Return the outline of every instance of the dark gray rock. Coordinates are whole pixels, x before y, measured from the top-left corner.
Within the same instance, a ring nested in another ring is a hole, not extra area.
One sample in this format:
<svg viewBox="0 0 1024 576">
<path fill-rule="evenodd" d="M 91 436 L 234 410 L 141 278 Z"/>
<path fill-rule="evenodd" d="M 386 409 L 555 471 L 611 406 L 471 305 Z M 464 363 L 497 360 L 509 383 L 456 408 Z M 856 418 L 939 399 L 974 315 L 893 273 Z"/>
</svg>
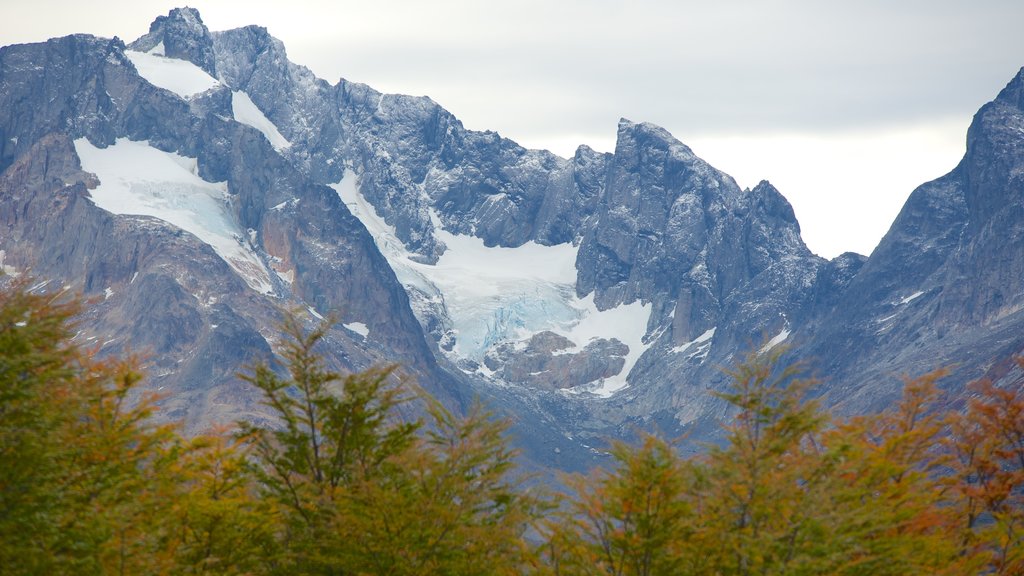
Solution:
<svg viewBox="0 0 1024 576">
<path fill-rule="evenodd" d="M 131 44 L 129 48 L 136 51 L 149 52 L 162 44 L 165 57 L 190 61 L 214 77 L 218 77 L 212 37 L 209 31 L 202 21 L 199 13 L 195 8 L 185 7 L 172 9 L 167 16 L 160 16 L 151 24 L 149 32 Z"/>
<path fill-rule="evenodd" d="M 615 339 L 595 339 L 580 350 L 573 350 L 577 346 L 566 338 L 545 330 L 533 335 L 524 343 L 503 343 L 490 350 L 484 360 L 485 365 L 503 380 L 536 389 L 547 390 L 568 389 L 585 386 L 616 375 L 622 370 L 628 350 L 626 345 Z"/>
</svg>

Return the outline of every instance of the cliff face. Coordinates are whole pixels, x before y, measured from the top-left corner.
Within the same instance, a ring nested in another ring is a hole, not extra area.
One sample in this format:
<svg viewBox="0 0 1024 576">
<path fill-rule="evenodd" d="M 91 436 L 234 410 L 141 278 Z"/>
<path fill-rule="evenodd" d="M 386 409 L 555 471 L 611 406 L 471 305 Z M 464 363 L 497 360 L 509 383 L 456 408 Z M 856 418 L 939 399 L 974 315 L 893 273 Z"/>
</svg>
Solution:
<svg viewBox="0 0 1024 576">
<path fill-rule="evenodd" d="M 977 113 L 967 133 L 967 151 L 963 160 L 950 173 L 915 190 L 882 241 L 833 307 L 826 307 L 808 330 L 807 352 L 821 359 L 823 370 L 839 384 L 826 391 L 847 411 L 877 409 L 891 400 L 899 390 L 885 384 L 887 375 L 915 374 L 945 365 L 954 369 L 949 386 L 984 375 L 1013 382 L 1021 376 L 1014 371 L 1005 371 L 1005 360 L 1024 349 L 1021 327 L 1024 290 L 1022 283 L 1022 228 L 1024 224 L 1024 191 L 1021 180 L 1024 139 L 1021 92 L 1022 78 L 1019 73 L 996 98 Z"/>
<path fill-rule="evenodd" d="M 817 392 L 843 411 L 879 409 L 898 393 L 897 375 L 956 364 L 950 386 L 985 373 L 1011 380 L 1019 376 L 998 361 L 1023 349 L 1024 203 L 1021 186 L 1024 91 L 1020 75 L 974 118 L 964 160 L 949 174 L 916 190 L 871 258 L 849 253 L 827 262 L 805 248 L 791 205 L 769 182 L 745 191 L 658 126 L 621 120 L 614 154 L 600 154 L 582 145 L 571 159 L 521 147 L 495 133 L 467 131 L 455 117 L 430 99 L 384 94 L 344 79 L 333 86 L 288 60 L 284 45 L 258 26 L 210 33 L 195 10 L 184 8 L 157 19 L 147 34 L 130 44 L 80 35 L 0 49 L 0 264 L 9 272 L 30 271 L 49 291 L 65 284 L 96 299 L 81 337 L 109 352 L 149 354 L 149 386 L 167 394 L 167 414 L 197 429 L 215 421 L 264 417 L 256 398 L 236 377 L 253 360 L 272 359 L 281 309 L 301 309 L 311 323 L 331 311 L 338 318 L 322 352 L 337 369 L 357 370 L 378 362 L 398 362 L 430 394 L 456 410 L 475 394 L 514 418 L 517 441 L 534 462 L 566 468 L 589 466 L 602 438 L 630 435 L 638 427 L 713 439 L 725 407 L 712 395 L 727 383 L 722 371 L 746 351 L 793 343 L 790 358 L 807 360 L 827 380 Z"/>
</svg>

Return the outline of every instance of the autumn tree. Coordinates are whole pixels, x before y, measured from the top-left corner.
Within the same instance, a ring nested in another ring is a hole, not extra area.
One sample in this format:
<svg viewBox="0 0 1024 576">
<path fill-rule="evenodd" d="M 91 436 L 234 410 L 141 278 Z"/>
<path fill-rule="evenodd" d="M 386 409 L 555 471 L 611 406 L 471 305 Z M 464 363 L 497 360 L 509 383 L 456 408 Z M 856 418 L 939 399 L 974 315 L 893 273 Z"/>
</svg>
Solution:
<svg viewBox="0 0 1024 576">
<path fill-rule="evenodd" d="M 963 556 L 977 556 L 984 564 L 985 572 L 999 574 L 1024 574 L 1024 393 L 1019 386 L 1001 388 L 984 379 L 970 386 L 973 394 L 964 413 L 951 413 L 948 419 L 950 433 L 946 441 L 951 455 L 952 475 L 946 480 L 950 490 L 950 501 L 957 514 L 958 545 Z M 1018 359 L 1017 363 L 1024 369 L 1024 359 Z"/>
<path fill-rule="evenodd" d="M 638 448 L 621 442 L 615 443 L 610 452 L 616 462 L 612 471 L 597 470 L 588 476 L 573 476 L 567 481 L 574 494 L 570 505 L 546 525 L 545 570 L 552 574 L 604 574 L 618 576 L 642 576 L 692 573 L 701 564 L 699 550 L 701 546 L 696 528 L 696 514 L 691 496 L 699 489 L 699 473 L 696 466 L 681 459 L 673 446 L 654 436 L 646 435 Z"/>
<path fill-rule="evenodd" d="M 941 447 L 944 430 L 940 395 L 935 383 L 947 373 L 939 370 L 914 379 L 905 378 L 902 399 L 892 407 L 877 414 L 859 416 L 836 422 L 835 427 L 822 434 L 823 459 L 826 463 L 820 519 L 823 565 L 834 574 L 972 574 L 977 567 L 973 560 L 957 554 L 949 524 L 949 510 L 943 504 L 943 491 L 940 478 L 946 459 Z"/>
<path fill-rule="evenodd" d="M 816 536 L 813 516 L 818 510 L 817 502 L 819 474 L 813 438 L 828 420 L 817 404 L 804 398 L 814 381 L 803 377 L 800 366 L 779 366 L 778 360 L 785 349 L 778 347 L 764 354 L 754 353 L 728 373 L 732 380 L 730 389 L 718 395 L 736 409 L 732 422 L 726 426 L 726 444 L 711 448 L 706 460 L 709 479 L 702 522 L 708 534 L 708 553 L 714 570 L 725 573 L 744 574 L 786 573 L 795 563 L 799 563 Z"/>
<path fill-rule="evenodd" d="M 161 481 L 157 483 L 155 497 L 166 503 L 160 519 L 148 519 L 146 530 L 151 531 L 162 525 L 163 532 L 158 554 L 162 555 L 162 564 L 177 574 L 260 574 L 267 568 L 268 559 L 276 556 L 275 527 L 281 520 L 269 502 L 259 497 L 256 477 L 250 465 L 251 447 L 245 438 L 236 435 L 223 428 L 217 428 L 189 440 L 181 439 L 161 455 L 166 464 Z"/>
<path fill-rule="evenodd" d="M 155 454 L 173 440 L 169 427 L 152 425 L 153 398 L 135 394 L 141 376 L 131 361 L 98 360 L 92 352 L 73 344 L 74 318 L 80 308 L 75 301 L 60 294 L 32 293 L 26 281 L 18 281 L 0 293 L 0 519 L 0 563 L 9 574 L 90 574 L 112 572 L 143 573 L 131 566 L 155 550 L 154 534 L 139 519 L 149 516 L 145 507 L 155 503 L 145 496 L 152 486 Z"/>
<path fill-rule="evenodd" d="M 558 574 L 844 574 L 848 575 L 973 574 L 980 569 L 973 556 L 958 554 L 940 476 L 946 459 L 938 448 L 944 430 L 935 383 L 941 372 L 905 382 L 903 399 L 892 408 L 874 415 L 834 420 L 805 395 L 815 382 L 803 377 L 799 367 L 778 365 L 781 352 L 753 354 L 731 371 L 732 386 L 720 396 L 736 409 L 721 445 L 711 446 L 706 454 L 683 462 L 668 445 L 651 437 L 635 448 L 620 444 L 614 447 L 615 469 L 572 481 L 567 513 L 547 530 L 548 572 Z"/>
</svg>

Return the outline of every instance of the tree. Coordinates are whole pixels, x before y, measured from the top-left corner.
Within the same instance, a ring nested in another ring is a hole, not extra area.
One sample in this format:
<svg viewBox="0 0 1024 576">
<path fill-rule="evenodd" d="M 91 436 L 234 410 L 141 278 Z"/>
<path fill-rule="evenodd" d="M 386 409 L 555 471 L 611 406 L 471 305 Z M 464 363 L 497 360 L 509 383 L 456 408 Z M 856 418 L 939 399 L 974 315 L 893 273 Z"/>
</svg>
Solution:
<svg viewBox="0 0 1024 576">
<path fill-rule="evenodd" d="M 162 550 L 174 572 L 180 574 L 256 574 L 266 568 L 268 559 L 275 555 L 274 528 L 280 520 L 268 502 L 259 498 L 255 477 L 249 464 L 251 453 L 247 438 L 239 438 L 223 429 L 216 429 L 187 441 L 181 440 L 164 454 L 167 464 L 162 491 L 156 496 L 168 504 L 164 519 L 150 518 L 147 522 L 147 531 L 153 531 L 156 526 L 165 525 Z"/>
<path fill-rule="evenodd" d="M 958 555 L 949 525 L 949 509 L 943 505 L 940 476 L 946 458 L 940 449 L 943 430 L 943 414 L 939 410 L 940 396 L 935 383 L 947 373 L 940 369 L 918 378 L 905 379 L 902 399 L 890 409 L 877 414 L 856 417 L 841 421 L 823 435 L 824 456 L 828 464 L 824 493 L 828 497 L 822 508 L 823 559 L 832 574 L 966 574 L 975 572 L 972 560 Z"/>
<path fill-rule="evenodd" d="M 153 553 L 153 541 L 137 521 L 154 502 L 144 496 L 152 485 L 153 455 L 172 440 L 171 428 L 150 423 L 154 398 L 135 394 L 140 375 L 131 360 L 98 360 L 93 352 L 73 344 L 74 320 L 81 307 L 69 297 L 31 292 L 25 279 L 0 292 L 0 523 L 0 563 L 9 573 L 40 574 L 143 573 L 134 568 L 140 560 L 140 552 Z"/>
<path fill-rule="evenodd" d="M 737 409 L 722 445 L 710 447 L 706 455 L 683 462 L 665 442 L 648 437 L 640 447 L 615 446 L 616 469 L 573 479 L 567 510 L 547 531 L 548 569 L 553 574 L 840 574 L 848 575 L 965 574 L 978 572 L 976 559 L 958 553 L 939 475 L 945 459 L 938 447 L 943 428 L 935 383 L 941 372 L 906 381 L 902 401 L 884 413 L 834 421 L 805 395 L 814 381 L 802 377 L 799 367 L 779 365 L 780 350 L 769 354 L 753 354 L 731 371 L 732 386 L 720 396 Z"/>
<path fill-rule="evenodd" d="M 504 434 L 507 426 L 477 405 L 464 418 L 456 417 L 435 403 L 429 403 L 426 431 L 409 448 L 384 462 L 382 474 L 365 477 L 351 486 L 350 495 L 342 504 L 336 529 L 351 546 L 341 554 L 348 556 L 357 573 L 410 575 L 455 574 L 466 575 L 521 574 L 532 557 L 523 535 L 537 521 L 542 502 L 509 478 L 514 466 L 514 452 L 509 449 Z"/>
<path fill-rule="evenodd" d="M 970 388 L 975 395 L 970 399 L 965 413 L 952 413 L 947 420 L 951 431 L 946 441 L 951 455 L 952 475 L 947 479 L 952 503 L 957 512 L 958 545 L 963 556 L 976 556 L 983 561 L 985 572 L 999 574 L 1024 574 L 1024 394 L 1019 387 L 999 388 L 986 379 L 973 384 Z M 1024 359 L 1017 359 L 1017 363 L 1024 369 Z"/>
<path fill-rule="evenodd" d="M 330 328 L 326 321 L 306 334 L 298 320 L 290 317 L 283 326 L 288 340 L 281 351 L 290 377 L 283 379 L 266 365 L 257 366 L 247 380 L 264 392 L 264 400 L 279 419 L 279 428 L 259 428 L 243 423 L 241 433 L 250 438 L 264 495 L 279 511 L 284 527 L 277 536 L 282 552 L 269 567 L 279 573 L 328 574 L 366 573 L 381 574 L 514 574 L 525 562 L 526 548 L 521 536 L 536 516 L 537 501 L 506 478 L 513 465 L 514 453 L 507 448 L 502 424 L 480 409 L 463 418 L 458 418 L 424 398 L 430 421 L 402 422 L 396 409 L 411 398 L 390 383 L 394 368 L 378 368 L 345 376 L 326 370 L 315 349 Z"/>
<path fill-rule="evenodd" d="M 653 436 L 644 436 L 642 445 L 636 448 L 620 442 L 613 445 L 611 452 L 617 465 L 613 472 L 597 471 L 588 476 L 573 476 L 568 483 L 576 495 L 556 521 L 547 523 L 547 566 L 553 574 L 603 574 L 620 576 L 692 573 L 699 561 L 695 511 L 691 501 L 699 476 L 696 466 L 682 460 L 671 445 Z"/>
<path fill-rule="evenodd" d="M 726 427 L 727 441 L 724 447 L 712 447 L 707 458 L 709 484 L 703 522 L 710 535 L 711 562 L 716 571 L 738 574 L 786 573 L 792 565 L 797 564 L 817 535 L 817 525 L 812 518 L 817 511 L 820 475 L 814 438 L 828 420 L 815 402 L 805 400 L 806 391 L 816 382 L 802 377 L 800 366 L 779 366 L 778 361 L 785 348 L 777 347 L 765 354 L 754 353 L 728 373 L 732 378 L 731 389 L 719 396 L 738 409 L 733 422 Z"/>
<path fill-rule="evenodd" d="M 75 305 L 50 296 L 29 293 L 27 282 L 21 281 L 0 293 L 0 389 L 0 565 L 15 567 L 16 573 L 40 573 L 55 569 L 59 562 L 51 553 L 61 536 L 59 532 L 61 505 L 54 497 L 59 488 L 61 445 L 53 431 L 67 424 L 64 407 L 72 402 L 66 398 L 78 373 L 75 366 L 78 351 L 62 346 L 70 337 L 69 320 L 78 311 Z"/>
</svg>

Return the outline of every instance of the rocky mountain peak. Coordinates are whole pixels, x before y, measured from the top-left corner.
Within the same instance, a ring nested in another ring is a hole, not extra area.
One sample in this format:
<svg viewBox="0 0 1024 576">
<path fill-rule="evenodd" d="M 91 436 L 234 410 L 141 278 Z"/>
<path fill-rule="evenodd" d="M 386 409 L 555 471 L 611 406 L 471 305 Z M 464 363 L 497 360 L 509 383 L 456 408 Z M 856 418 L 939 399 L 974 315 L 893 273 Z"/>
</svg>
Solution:
<svg viewBox="0 0 1024 576">
<path fill-rule="evenodd" d="M 712 438 L 722 406 L 713 398 L 727 380 L 720 370 L 745 350 L 793 343 L 795 356 L 820 359 L 824 397 L 852 412 L 873 409 L 893 398 L 895 374 L 918 373 L 949 363 L 975 372 L 1024 348 L 1024 69 L 974 118 L 964 161 L 949 174 L 917 189 L 871 258 L 848 253 L 826 262 L 805 248 L 793 207 L 769 181 L 745 191 L 658 125 L 621 119 L 614 155 L 580 146 L 570 159 L 523 147 L 493 132 L 473 132 L 433 100 L 383 93 L 356 82 L 329 83 L 288 58 L 283 44 L 258 25 L 210 33 L 196 10 L 180 7 L 157 19 L 128 52 L 122 42 L 81 35 L 0 50 L 0 265 L 79 287 L 97 301 L 86 337 L 116 354 L 128 345 L 155 352 L 152 386 L 168 388 L 170 415 L 197 427 L 223 418 L 260 417 L 258 403 L 234 375 L 247 361 L 271 357 L 278 308 L 306 310 L 309 322 L 332 310 L 340 320 L 324 343 L 332 369 L 360 369 L 381 361 L 401 363 L 423 388 L 450 407 L 478 394 L 514 419 L 525 455 L 550 465 L 552 447 L 561 447 L 560 465 L 589 462 L 591 438 L 616 437 L 626 429 L 689 429 L 693 438 Z M 199 73 L 183 59 L 216 77 L 216 88 L 185 94 L 164 87 L 133 62 L 140 58 Z M 136 213 L 99 201 L 119 185 L 148 211 Z M 184 206 L 216 206 L 188 220 L 160 208 L 167 197 Z"/>
<path fill-rule="evenodd" d="M 1020 109 L 1024 110 L 1024 67 L 1022 67 L 1014 77 L 1001 91 L 995 100 L 1010 103 Z"/>
<path fill-rule="evenodd" d="M 768 180 L 762 180 L 749 193 L 752 208 L 769 218 L 793 225 L 798 233 L 800 228 L 792 206 L 778 190 Z"/>
<path fill-rule="evenodd" d="M 681 153 L 695 158 L 690 148 L 678 141 L 670 132 L 658 125 L 647 122 L 633 122 L 624 118 L 620 118 L 618 126 L 616 149 L 616 155 L 620 145 L 628 146 L 635 143 L 664 149 L 673 148 Z"/>
<path fill-rule="evenodd" d="M 129 45 L 130 49 L 143 52 L 154 52 L 165 56 L 189 61 L 197 65 L 212 76 L 216 77 L 216 61 L 212 36 L 202 20 L 198 10 L 190 7 L 173 8 L 166 16 L 158 16 L 151 25 L 149 32 Z"/>
</svg>

